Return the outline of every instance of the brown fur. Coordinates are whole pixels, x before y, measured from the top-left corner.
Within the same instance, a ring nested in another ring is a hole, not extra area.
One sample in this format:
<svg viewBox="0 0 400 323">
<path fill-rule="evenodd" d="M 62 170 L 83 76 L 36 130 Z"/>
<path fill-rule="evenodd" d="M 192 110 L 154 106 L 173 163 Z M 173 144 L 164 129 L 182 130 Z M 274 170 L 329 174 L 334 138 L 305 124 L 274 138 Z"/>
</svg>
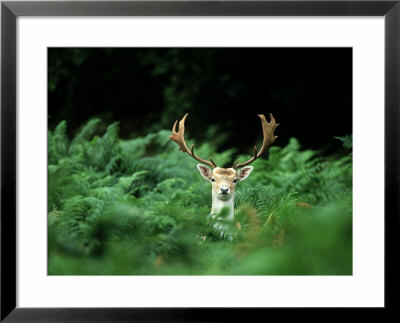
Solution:
<svg viewBox="0 0 400 323">
<path fill-rule="evenodd" d="M 202 176 L 208 180 L 212 183 L 212 189 L 215 194 L 220 194 L 220 188 L 224 187 L 229 189 L 229 194 L 233 195 L 235 191 L 236 183 L 238 181 L 244 180 L 250 173 L 253 168 L 251 166 L 243 168 L 237 171 L 232 168 L 223 168 L 217 167 L 212 170 L 209 167 L 199 164 L 197 166 Z"/>
<path fill-rule="evenodd" d="M 236 174 L 236 172 L 234 170 L 225 168 L 218 168 L 214 170 L 214 174 L 219 175 L 231 176 L 235 176 Z"/>
<path fill-rule="evenodd" d="M 213 169 L 213 175 L 216 180 L 216 181 L 213 186 L 214 191 L 217 193 L 219 192 L 219 187 L 224 186 L 229 187 L 231 193 L 234 193 L 235 189 L 235 185 L 233 182 L 236 176 L 236 171 L 232 169 L 226 168 L 219 168 L 219 167 Z"/>
</svg>

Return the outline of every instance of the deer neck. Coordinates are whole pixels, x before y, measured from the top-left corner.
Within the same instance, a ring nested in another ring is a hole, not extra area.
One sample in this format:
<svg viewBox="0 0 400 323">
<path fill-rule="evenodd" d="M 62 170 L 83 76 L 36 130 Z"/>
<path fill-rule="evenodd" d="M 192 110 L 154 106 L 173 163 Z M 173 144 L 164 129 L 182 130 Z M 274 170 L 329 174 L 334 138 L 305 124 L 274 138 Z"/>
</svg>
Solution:
<svg viewBox="0 0 400 323">
<path fill-rule="evenodd" d="M 234 193 L 233 193 L 231 198 L 230 199 L 225 201 L 223 200 L 218 199 L 217 194 L 212 191 L 212 203 L 211 214 L 219 214 L 223 208 L 227 207 L 229 211 L 227 216 L 224 218 L 228 220 L 233 220 L 234 218 Z"/>
</svg>

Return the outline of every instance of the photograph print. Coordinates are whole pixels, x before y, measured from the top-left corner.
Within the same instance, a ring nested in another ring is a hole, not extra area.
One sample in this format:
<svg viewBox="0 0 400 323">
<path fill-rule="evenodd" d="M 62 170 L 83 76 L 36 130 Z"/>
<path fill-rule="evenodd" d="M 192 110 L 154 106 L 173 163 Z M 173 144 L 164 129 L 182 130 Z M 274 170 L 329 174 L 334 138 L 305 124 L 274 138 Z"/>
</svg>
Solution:
<svg viewBox="0 0 400 323">
<path fill-rule="evenodd" d="M 352 275 L 352 48 L 48 48 L 48 275 Z"/>
</svg>

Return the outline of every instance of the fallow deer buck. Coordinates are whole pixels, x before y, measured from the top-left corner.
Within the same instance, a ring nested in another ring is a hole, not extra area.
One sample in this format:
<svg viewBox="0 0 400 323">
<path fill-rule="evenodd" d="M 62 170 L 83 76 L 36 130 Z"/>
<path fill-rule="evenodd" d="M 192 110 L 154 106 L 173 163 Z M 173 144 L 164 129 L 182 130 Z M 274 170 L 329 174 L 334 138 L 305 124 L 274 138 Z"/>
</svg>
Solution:
<svg viewBox="0 0 400 323">
<path fill-rule="evenodd" d="M 274 131 L 278 125 L 271 113 L 270 116 L 271 122 L 268 123 L 264 115 L 258 115 L 261 119 L 263 134 L 263 141 L 261 149 L 258 151 L 255 145 L 253 156 L 245 162 L 241 163 L 237 160 L 231 168 L 222 168 L 217 166 L 211 157 L 209 161 L 201 158 L 195 155 L 193 144 L 189 150 L 184 140 L 185 122 L 188 115 L 187 113 L 179 123 L 179 131 L 176 132 L 177 120 L 172 129 L 172 134 L 168 137 L 179 145 L 179 150 L 186 153 L 193 158 L 202 163 L 211 166 L 212 170 L 206 166 L 198 164 L 197 167 L 201 175 L 212 184 L 212 203 L 211 214 L 218 215 L 224 208 L 229 211 L 226 217 L 227 220 L 234 220 L 234 200 L 235 190 L 237 182 L 245 180 L 250 174 L 253 169 L 253 166 L 247 166 L 260 157 L 274 142 L 277 137 L 274 135 Z M 243 168 L 236 170 L 241 167 Z"/>
</svg>

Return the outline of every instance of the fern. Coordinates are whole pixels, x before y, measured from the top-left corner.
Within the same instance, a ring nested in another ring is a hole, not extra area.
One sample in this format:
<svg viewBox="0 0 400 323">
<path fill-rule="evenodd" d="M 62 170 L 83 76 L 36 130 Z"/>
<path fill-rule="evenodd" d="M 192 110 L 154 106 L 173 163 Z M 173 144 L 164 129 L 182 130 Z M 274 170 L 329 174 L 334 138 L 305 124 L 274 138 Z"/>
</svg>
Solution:
<svg viewBox="0 0 400 323">
<path fill-rule="evenodd" d="M 333 138 L 340 140 L 342 143 L 344 148 L 349 149 L 351 149 L 353 145 L 353 138 L 352 134 L 350 135 L 343 136 L 341 137 L 336 136 Z"/>
<path fill-rule="evenodd" d="M 196 166 L 197 162 L 178 151 L 168 137 L 170 131 L 164 130 L 128 140 L 119 139 L 119 123 L 114 123 L 105 128 L 97 118 L 89 121 L 75 137 L 70 140 L 66 121 L 61 122 L 54 130 L 48 132 L 48 161 L 49 274 L 174 274 L 336 274 L 351 273 L 352 153 L 342 157 L 321 157 L 317 151 L 302 150 L 298 140 L 292 138 L 286 147 L 271 146 L 268 159 L 258 159 L 254 163 L 255 170 L 247 180 L 239 183 L 236 189 L 234 222 L 224 220 L 224 214 L 210 215 L 211 199 L 211 187 L 198 173 Z M 220 164 L 229 164 L 232 160 L 234 149 L 216 153 L 210 144 L 196 144 L 198 155 L 211 155 Z M 347 147 L 351 138 L 340 138 Z M 305 257 L 298 260 L 299 253 Z M 104 133 L 99 133 L 99 129 L 105 129 Z"/>
</svg>

